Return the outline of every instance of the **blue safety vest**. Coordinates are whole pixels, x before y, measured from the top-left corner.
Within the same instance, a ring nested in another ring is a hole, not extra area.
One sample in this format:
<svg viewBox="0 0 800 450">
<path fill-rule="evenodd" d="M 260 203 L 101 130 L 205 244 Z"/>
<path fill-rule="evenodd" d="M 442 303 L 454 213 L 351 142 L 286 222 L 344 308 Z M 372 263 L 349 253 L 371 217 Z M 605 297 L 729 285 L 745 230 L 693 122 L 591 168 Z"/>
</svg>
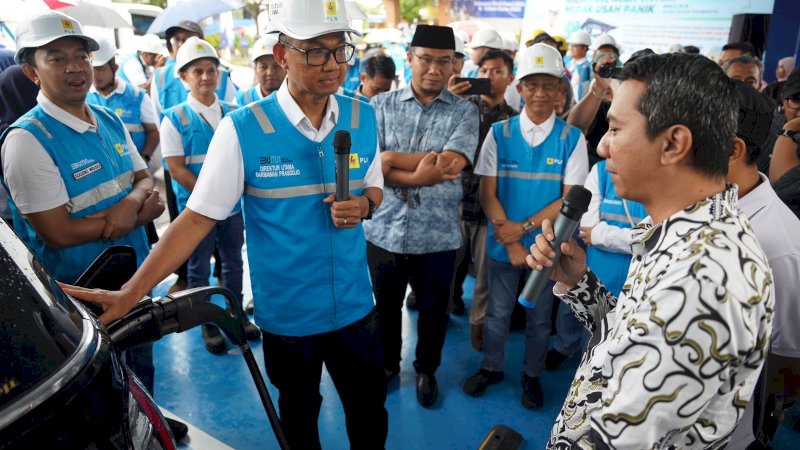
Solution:
<svg viewBox="0 0 800 450">
<path fill-rule="evenodd" d="M 256 83 L 255 85 L 246 90 L 241 90 L 236 93 L 236 99 L 239 106 L 244 106 L 248 104 L 261 99 L 260 92 L 260 84 Z"/>
<path fill-rule="evenodd" d="M 562 120 L 556 117 L 552 131 L 542 143 L 532 148 L 525 140 L 520 129 L 519 115 L 492 125 L 492 132 L 497 145 L 497 196 L 506 213 L 508 220 L 516 222 L 524 222 L 532 215 L 562 197 L 563 182 L 568 161 L 576 147 L 581 135 L 580 129 L 571 127 Z M 510 263 L 506 249 L 493 238 L 493 226 L 489 223 L 487 242 L 487 249 L 489 256 L 498 261 Z M 540 231 L 523 237 L 522 243 L 526 249 L 532 245 L 536 236 Z"/>
<path fill-rule="evenodd" d="M 642 221 L 648 215 L 643 205 L 637 202 L 622 199 L 616 195 L 614 184 L 606 169 L 606 161 L 602 160 L 597 163 L 599 193 L 602 197 L 600 208 L 600 220 L 614 226 L 622 228 L 633 228 L 625 212 L 625 204 L 635 225 Z M 591 245 L 586 252 L 587 263 L 611 293 L 618 296 L 627 277 L 631 259 L 631 255 L 607 251 Z"/>
<path fill-rule="evenodd" d="M 344 90 L 348 90 L 352 91 L 358 88 L 361 83 L 360 76 L 363 68 L 362 61 L 359 57 L 353 56 L 354 60 L 355 60 L 353 65 L 349 67 L 345 77 L 345 81 L 342 86 Z"/>
<path fill-rule="evenodd" d="M 106 107 L 115 113 L 122 121 L 129 133 L 139 153 L 142 153 L 146 138 L 141 115 L 141 106 L 146 94 L 144 90 L 127 83 L 122 94 L 114 92 L 107 98 L 95 91 L 90 91 L 86 98 L 86 103 L 93 104 Z"/>
<path fill-rule="evenodd" d="M 339 95 L 334 96 L 340 108 L 337 124 L 322 142 L 314 142 L 299 132 L 285 115 L 273 95 L 230 113 L 240 143 L 244 167 L 245 185 L 243 204 L 252 289 L 256 306 L 255 320 L 260 327 L 271 333 L 290 336 L 305 336 L 337 330 L 362 318 L 372 310 L 374 303 L 366 256 L 366 242 L 361 224 L 351 229 L 335 229 L 330 216 L 330 206 L 322 200 L 335 191 L 333 138 L 337 130 L 349 130 L 352 141 L 349 176 L 351 192 L 360 196 L 369 166 L 373 163 L 377 141 L 375 114 L 371 106 Z"/>
<path fill-rule="evenodd" d="M 154 77 L 155 81 L 162 113 L 160 119 L 162 119 L 166 110 L 185 101 L 188 97 L 189 91 L 183 84 L 179 77 L 175 76 L 175 59 L 169 58 L 163 67 L 157 69 Z M 224 100 L 227 89 L 227 85 L 229 78 L 229 73 L 226 69 L 220 68 L 217 88 L 215 91 L 219 99 Z"/>
<path fill-rule="evenodd" d="M 565 64 L 570 72 L 572 77 L 578 77 L 581 81 L 578 86 L 578 97 L 574 100 L 579 101 L 588 93 L 589 85 L 592 79 L 592 68 L 591 61 L 587 59 L 581 63 L 576 65 L 573 59 L 571 59 Z"/>
<path fill-rule="evenodd" d="M 135 60 L 137 64 L 141 67 L 145 77 L 148 77 L 148 73 L 147 66 L 144 64 L 139 56 L 138 52 L 135 52 L 123 60 L 119 65 L 120 68 L 123 68 L 130 60 Z M 118 76 L 125 81 L 130 84 L 132 84 L 130 80 L 122 69 L 117 72 L 117 76 Z"/>
<path fill-rule="evenodd" d="M 134 168 L 127 144 L 123 126 L 111 112 L 102 107 L 90 105 L 97 121 L 97 133 L 90 132 L 78 133 L 44 112 L 41 106 L 37 106 L 16 121 L 11 128 L 21 128 L 31 133 L 39 142 L 55 163 L 65 184 L 69 199 L 66 207 L 71 218 L 76 219 L 105 210 L 120 201 L 132 191 L 134 179 Z M 126 236 L 118 240 L 97 240 L 60 249 L 48 247 L 9 199 L 16 228 L 19 224 L 20 236 L 54 278 L 65 283 L 74 283 L 84 271 L 106 248 L 116 245 L 130 245 L 136 252 L 138 265 L 142 263 L 149 252 L 149 247 L 144 227 L 137 227 Z"/>
<path fill-rule="evenodd" d="M 365 103 L 371 103 L 371 99 L 365 96 L 359 91 L 360 84 L 355 90 L 343 89 L 341 94 L 348 97 L 361 101 Z"/>
<path fill-rule="evenodd" d="M 164 114 L 180 133 L 184 150 L 184 164 L 195 176 L 199 175 L 206 156 L 211 139 L 215 131 L 204 118 L 190 107 L 188 103 L 184 102 L 165 111 Z M 172 184 L 176 199 L 179 212 L 183 211 L 192 192 L 183 187 L 176 179 L 172 178 Z M 236 106 L 220 101 L 222 116 L 226 116 Z M 233 211 L 239 211 L 241 207 L 237 206 Z"/>
</svg>

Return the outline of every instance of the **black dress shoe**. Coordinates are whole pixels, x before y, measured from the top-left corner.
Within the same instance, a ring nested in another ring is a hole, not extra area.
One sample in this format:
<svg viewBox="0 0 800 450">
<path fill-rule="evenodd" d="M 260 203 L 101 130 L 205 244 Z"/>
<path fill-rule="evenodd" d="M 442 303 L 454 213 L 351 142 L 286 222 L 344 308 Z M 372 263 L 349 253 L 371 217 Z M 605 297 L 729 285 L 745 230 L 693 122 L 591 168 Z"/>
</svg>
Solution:
<svg viewBox="0 0 800 450">
<path fill-rule="evenodd" d="M 569 356 L 561 353 L 553 348 L 547 352 L 545 362 L 544 369 L 548 371 L 554 371 L 558 369 L 563 362 L 567 360 Z"/>
<path fill-rule="evenodd" d="M 188 426 L 182 422 L 169 418 L 165 418 L 168 426 L 175 440 L 178 441 L 182 440 L 188 433 Z"/>
<path fill-rule="evenodd" d="M 412 289 L 408 295 L 405 300 L 407 309 L 412 310 L 416 310 L 418 309 L 417 304 L 417 300 L 416 295 L 413 289 Z"/>
<path fill-rule="evenodd" d="M 255 341 L 259 340 L 261 336 L 261 332 L 259 328 L 254 324 L 248 320 L 244 319 L 244 327 L 246 335 L 246 339 L 249 341 Z"/>
<path fill-rule="evenodd" d="M 244 312 L 249 315 L 253 315 L 254 311 L 254 300 L 252 299 L 245 305 L 244 310 Z"/>
<path fill-rule="evenodd" d="M 484 369 L 480 369 L 479 371 L 468 378 L 463 385 L 463 391 L 467 394 L 474 397 L 480 396 L 484 394 L 488 386 L 498 383 L 504 379 L 504 373 L 500 371 L 491 371 Z"/>
<path fill-rule="evenodd" d="M 221 335 L 219 328 L 213 325 L 203 324 L 202 327 L 202 334 L 205 344 L 206 349 L 213 354 L 220 354 L 224 352 L 226 348 L 225 340 Z"/>
<path fill-rule="evenodd" d="M 429 407 L 433 405 L 438 396 L 438 385 L 434 375 L 432 374 L 418 373 L 416 377 L 416 390 L 418 402 L 424 407 Z"/>
<path fill-rule="evenodd" d="M 538 377 L 531 377 L 523 373 L 521 381 L 522 389 L 521 403 L 525 408 L 532 409 L 540 408 L 543 404 L 543 393 L 541 387 L 540 382 Z"/>
</svg>

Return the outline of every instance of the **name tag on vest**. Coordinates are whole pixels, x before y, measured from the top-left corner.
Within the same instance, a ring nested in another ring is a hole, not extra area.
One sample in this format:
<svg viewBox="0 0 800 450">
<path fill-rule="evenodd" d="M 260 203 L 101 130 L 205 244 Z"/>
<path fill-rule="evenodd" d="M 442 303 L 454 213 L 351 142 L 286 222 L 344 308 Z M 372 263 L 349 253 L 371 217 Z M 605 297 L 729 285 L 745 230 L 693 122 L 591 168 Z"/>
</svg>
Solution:
<svg viewBox="0 0 800 450">
<path fill-rule="evenodd" d="M 100 171 L 102 167 L 101 163 L 98 162 L 94 164 L 78 171 L 73 173 L 73 177 L 76 181 L 81 179 L 93 173 Z"/>
</svg>

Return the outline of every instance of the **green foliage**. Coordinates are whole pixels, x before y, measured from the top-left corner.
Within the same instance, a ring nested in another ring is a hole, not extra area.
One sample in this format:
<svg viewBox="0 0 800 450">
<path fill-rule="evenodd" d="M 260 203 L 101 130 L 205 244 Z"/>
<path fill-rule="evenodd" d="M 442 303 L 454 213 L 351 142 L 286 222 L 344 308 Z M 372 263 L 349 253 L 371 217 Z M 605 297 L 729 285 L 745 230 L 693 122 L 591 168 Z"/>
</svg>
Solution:
<svg viewBox="0 0 800 450">
<path fill-rule="evenodd" d="M 220 37 L 220 33 L 212 33 L 214 34 L 207 35 L 205 36 L 205 40 L 211 44 L 214 48 L 219 49 Z"/>
<path fill-rule="evenodd" d="M 411 21 L 415 19 L 421 19 L 419 12 L 423 7 L 433 7 L 439 3 L 434 0 L 400 0 L 400 9 L 401 17 L 407 21 Z"/>
</svg>

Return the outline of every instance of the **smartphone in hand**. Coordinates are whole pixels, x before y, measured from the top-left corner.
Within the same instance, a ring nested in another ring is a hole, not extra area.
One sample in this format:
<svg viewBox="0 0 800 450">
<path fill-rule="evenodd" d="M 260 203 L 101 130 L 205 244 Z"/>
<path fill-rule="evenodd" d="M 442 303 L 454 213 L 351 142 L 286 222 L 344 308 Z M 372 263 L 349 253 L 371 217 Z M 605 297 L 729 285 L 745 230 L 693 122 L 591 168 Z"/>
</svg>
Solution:
<svg viewBox="0 0 800 450">
<path fill-rule="evenodd" d="M 471 84 L 470 88 L 462 94 L 469 95 L 489 95 L 491 87 L 490 80 L 487 78 L 464 78 L 458 77 L 454 80 L 456 84 L 467 81 Z"/>
</svg>

